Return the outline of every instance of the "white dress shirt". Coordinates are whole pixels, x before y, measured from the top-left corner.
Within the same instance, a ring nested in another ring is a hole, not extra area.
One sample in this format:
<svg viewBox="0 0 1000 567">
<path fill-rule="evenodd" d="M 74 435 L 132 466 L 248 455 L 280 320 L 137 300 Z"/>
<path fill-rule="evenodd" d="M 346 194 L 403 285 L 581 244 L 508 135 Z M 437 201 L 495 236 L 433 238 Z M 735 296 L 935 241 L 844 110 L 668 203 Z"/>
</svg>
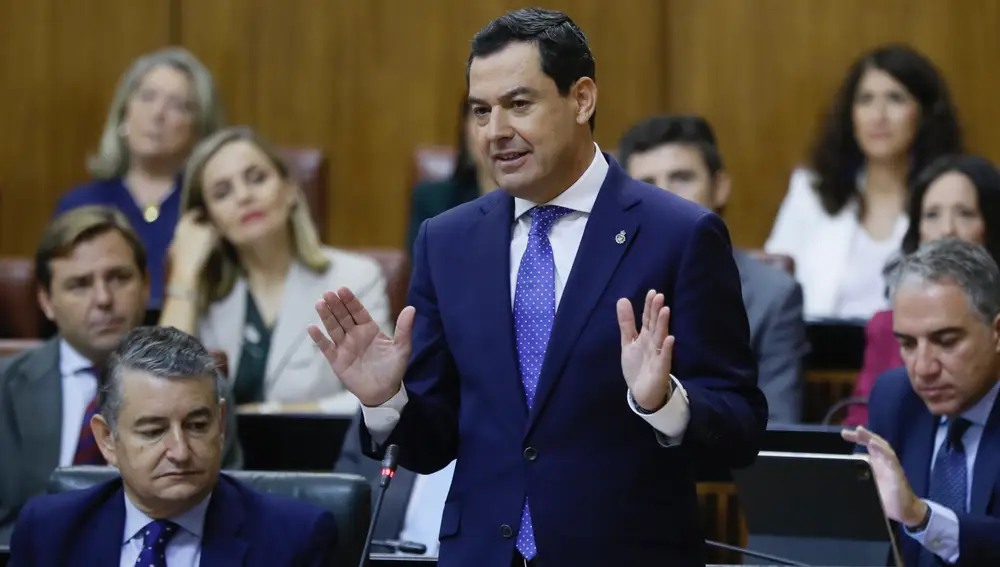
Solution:
<svg viewBox="0 0 1000 567">
<path fill-rule="evenodd" d="M 445 468 L 430 475 L 416 475 L 405 513 L 403 526 L 398 539 L 402 541 L 424 544 L 427 549 L 423 556 L 437 557 L 440 544 L 439 535 L 444 506 L 450 487 L 456 463 L 454 459 Z"/>
<path fill-rule="evenodd" d="M 555 302 L 558 309 L 563 290 L 575 260 L 590 214 L 609 169 L 609 164 L 595 143 L 595 155 L 589 167 L 577 181 L 554 199 L 544 204 L 564 207 L 575 211 L 561 217 L 553 223 L 549 236 L 555 267 Z M 686 391 L 674 377 L 673 382 L 674 392 L 667 404 L 652 414 L 640 414 L 628 395 L 625 400 L 635 412 L 665 437 L 665 445 L 679 444 L 689 422 L 689 410 Z M 405 386 L 392 398 L 378 407 L 362 407 L 365 424 L 376 443 L 384 442 L 400 419 L 400 415 L 408 400 Z M 514 222 L 510 251 L 511 263 L 511 303 L 513 304 L 520 261 L 526 249 L 532 218 L 525 213 L 538 204 L 519 198 L 514 198 Z M 608 325 L 617 325 L 617 321 L 609 320 Z"/>
<path fill-rule="evenodd" d="M 94 364 L 61 338 L 59 348 L 59 362 L 62 390 L 62 417 L 59 465 L 63 467 L 72 465 L 76 451 L 87 408 L 97 393 L 97 378 L 91 370 Z"/>
<path fill-rule="evenodd" d="M 928 499 L 924 499 L 930 509 L 930 517 L 923 531 L 915 532 L 903 530 L 912 538 L 948 563 L 953 564 L 957 563 L 960 557 L 960 526 L 956 512 Z M 962 438 L 967 463 L 966 510 L 970 509 L 976 459 L 985 427 L 997 399 L 1000 383 L 997 383 L 982 399 L 961 415 L 971 423 Z M 934 447 L 931 458 L 931 470 L 928 477 L 928 484 L 933 474 L 933 469 L 938 453 L 945 444 L 950 423 L 947 418 L 942 418 L 935 435 Z"/>
<path fill-rule="evenodd" d="M 170 567 L 198 567 L 200 563 L 204 524 L 208 506 L 212 494 L 187 512 L 167 519 L 177 524 L 180 528 L 167 544 L 165 554 L 166 564 Z M 120 561 L 120 567 L 134 567 L 143 547 L 144 528 L 154 520 L 139 510 L 126 495 L 125 500 L 126 517 Z"/>
</svg>

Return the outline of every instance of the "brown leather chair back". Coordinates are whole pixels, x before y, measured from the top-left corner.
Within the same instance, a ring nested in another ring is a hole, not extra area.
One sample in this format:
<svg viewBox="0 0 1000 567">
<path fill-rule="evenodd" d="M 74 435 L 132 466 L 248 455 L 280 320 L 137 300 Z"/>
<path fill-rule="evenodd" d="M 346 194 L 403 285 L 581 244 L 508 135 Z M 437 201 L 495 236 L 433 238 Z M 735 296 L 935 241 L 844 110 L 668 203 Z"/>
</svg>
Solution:
<svg viewBox="0 0 1000 567">
<path fill-rule="evenodd" d="M 0 357 L 2 357 L 16 354 L 26 350 L 37 348 L 44 344 L 43 339 L 0 339 Z"/>
<path fill-rule="evenodd" d="M 776 254 L 768 253 L 762 250 L 751 250 L 748 251 L 751 256 L 760 261 L 786 271 L 790 275 L 795 276 L 795 264 L 794 259 L 790 256 L 782 254 Z"/>
<path fill-rule="evenodd" d="M 390 303 L 390 322 L 394 325 L 398 316 L 407 303 L 407 295 L 410 277 L 410 264 L 407 255 L 403 250 L 386 248 L 358 248 L 353 251 L 369 256 L 380 264 L 387 284 L 387 293 Z"/>
<path fill-rule="evenodd" d="M 292 177 L 302 189 L 312 217 L 321 238 L 325 235 L 326 225 L 326 200 L 329 169 L 326 158 L 321 150 L 310 148 L 279 148 L 277 151 L 288 168 Z"/>
<path fill-rule="evenodd" d="M 419 146 L 414 153 L 414 185 L 425 182 L 441 181 L 447 179 L 452 175 L 457 157 L 457 150 L 450 146 Z"/>
<path fill-rule="evenodd" d="M 34 271 L 34 262 L 33 258 L 15 257 L 0 257 L 0 338 L 23 339 L 31 339 L 40 337 L 45 319 L 38 305 Z"/>
</svg>

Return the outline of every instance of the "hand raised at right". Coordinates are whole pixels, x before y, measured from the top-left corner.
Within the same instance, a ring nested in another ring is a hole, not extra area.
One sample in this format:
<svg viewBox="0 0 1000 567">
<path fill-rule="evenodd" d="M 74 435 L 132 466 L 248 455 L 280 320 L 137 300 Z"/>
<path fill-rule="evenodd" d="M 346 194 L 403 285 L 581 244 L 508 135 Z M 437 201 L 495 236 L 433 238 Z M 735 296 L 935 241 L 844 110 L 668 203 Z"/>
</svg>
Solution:
<svg viewBox="0 0 1000 567">
<path fill-rule="evenodd" d="M 181 217 L 176 228 L 169 252 L 171 264 L 171 279 L 175 281 L 196 281 L 198 275 L 202 272 L 209 257 L 219 240 L 218 232 L 212 224 L 203 218 L 204 213 L 197 210 L 190 210 Z"/>
<path fill-rule="evenodd" d="M 395 337 L 391 338 L 382 332 L 360 300 L 348 288 L 341 288 L 336 292 L 325 292 L 315 307 L 325 328 L 326 334 L 316 325 L 310 325 L 307 332 L 323 353 L 334 372 L 348 390 L 354 394 L 364 406 L 373 407 L 383 404 L 399 392 L 411 352 L 411 339 L 415 310 L 412 306 L 406 307 L 400 314 L 396 324 Z"/>
</svg>

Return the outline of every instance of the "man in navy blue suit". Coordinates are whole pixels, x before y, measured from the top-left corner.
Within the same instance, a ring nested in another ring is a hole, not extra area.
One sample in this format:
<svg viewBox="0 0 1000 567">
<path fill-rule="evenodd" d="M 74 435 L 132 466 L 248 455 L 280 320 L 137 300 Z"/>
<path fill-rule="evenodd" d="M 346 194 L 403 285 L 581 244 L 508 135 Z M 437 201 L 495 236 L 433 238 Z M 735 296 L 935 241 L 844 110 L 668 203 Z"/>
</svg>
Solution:
<svg viewBox="0 0 1000 567">
<path fill-rule="evenodd" d="M 336 528 L 332 514 L 306 504 L 260 493 L 220 472 L 224 434 L 225 402 L 221 397 L 223 377 L 216 371 L 214 357 L 194 338 L 173 328 L 140 327 L 128 333 L 110 359 L 99 395 L 99 412 L 90 420 L 97 446 L 108 463 L 120 469 L 121 477 L 91 488 L 33 499 L 21 510 L 11 541 L 11 567 L 81 567 L 90 566 L 155 567 L 331 566 L 336 543 Z"/>
<path fill-rule="evenodd" d="M 899 525 L 898 536 L 905 566 L 931 567 L 946 564 L 969 565 L 1000 565 L 1000 412 L 996 404 L 1000 371 L 1000 270 L 988 252 L 980 246 L 951 238 L 925 244 L 913 254 L 902 259 L 890 278 L 894 330 L 899 340 L 905 366 L 880 375 L 870 395 L 869 426 L 844 431 L 844 437 L 867 451 L 887 516 Z"/>
<path fill-rule="evenodd" d="M 377 459 L 389 444 L 398 444 L 400 466 L 428 475 L 458 459 L 441 519 L 439 564 L 445 567 L 663 565 L 704 566 L 696 496 L 696 465 L 739 467 L 753 462 L 766 426 L 767 404 L 758 386 L 747 320 L 727 229 L 716 214 L 653 186 L 633 180 L 593 142 L 593 129 L 597 100 L 593 57 L 581 30 L 562 12 L 523 8 L 492 21 L 474 37 L 466 75 L 475 149 L 501 189 L 424 222 L 416 242 L 408 307 L 400 314 L 393 339 L 381 333 L 368 313 L 349 289 L 327 292 L 316 306 L 326 330 L 311 326 L 310 333 L 340 379 L 363 402 L 362 448 Z"/>
</svg>

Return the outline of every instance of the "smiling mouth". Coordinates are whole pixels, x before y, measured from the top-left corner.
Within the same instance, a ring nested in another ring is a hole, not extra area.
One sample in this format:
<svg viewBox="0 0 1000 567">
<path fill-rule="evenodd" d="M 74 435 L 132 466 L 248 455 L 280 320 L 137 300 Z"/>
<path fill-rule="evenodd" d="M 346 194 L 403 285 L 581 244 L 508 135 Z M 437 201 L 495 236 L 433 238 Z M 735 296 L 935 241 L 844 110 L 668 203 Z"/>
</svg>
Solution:
<svg viewBox="0 0 1000 567">
<path fill-rule="evenodd" d="M 506 152 L 501 154 L 496 154 L 494 157 L 495 160 L 503 163 L 516 161 L 522 157 L 526 156 L 529 152 Z"/>
</svg>

